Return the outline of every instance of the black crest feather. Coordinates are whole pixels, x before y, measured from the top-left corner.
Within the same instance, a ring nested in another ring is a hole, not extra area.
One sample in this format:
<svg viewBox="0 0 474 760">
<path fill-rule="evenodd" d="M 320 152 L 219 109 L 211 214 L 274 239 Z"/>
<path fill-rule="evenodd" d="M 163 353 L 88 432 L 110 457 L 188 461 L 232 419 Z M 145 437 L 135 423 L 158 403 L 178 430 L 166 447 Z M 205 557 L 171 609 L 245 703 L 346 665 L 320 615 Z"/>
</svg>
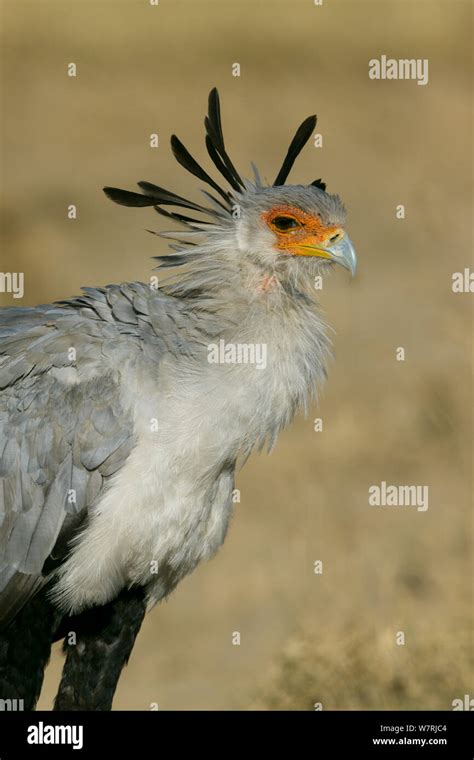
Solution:
<svg viewBox="0 0 474 760">
<path fill-rule="evenodd" d="M 312 182 L 311 181 L 311 185 L 316 187 L 324 191 L 326 190 L 326 183 L 321 180 L 321 178 L 320 178 L 316 180 Z"/>
<path fill-rule="evenodd" d="M 188 200 L 172 192 L 148 182 L 145 181 L 141 181 L 137 183 L 141 189 L 146 193 L 146 196 L 153 200 L 153 203 L 148 205 L 173 205 L 191 209 L 207 213 L 208 211 L 205 207 Z"/>
<path fill-rule="evenodd" d="M 228 193 L 222 190 L 219 186 L 202 168 L 191 155 L 176 135 L 172 135 L 171 140 L 171 146 L 173 154 L 180 165 L 192 174 L 208 184 L 227 202 L 229 198 Z"/>
<path fill-rule="evenodd" d="M 108 186 L 103 189 L 108 198 L 121 205 L 132 207 L 154 207 L 158 213 L 197 231 L 199 227 L 194 226 L 209 223 L 174 211 L 166 211 L 160 206 L 174 206 L 199 212 L 218 219 L 230 213 L 231 193 L 223 189 L 219 185 L 197 162 L 178 138 L 174 134 L 171 138 L 171 150 L 179 164 L 192 174 L 207 184 L 220 196 L 221 200 L 204 190 L 202 192 L 212 203 L 212 207 L 205 207 L 154 184 L 143 181 L 138 183 L 142 194 Z M 208 105 L 208 114 L 205 118 L 206 135 L 205 139 L 207 151 L 214 165 L 233 191 L 238 192 L 245 190 L 245 184 L 232 162 L 225 148 L 222 126 L 219 93 L 214 87 L 209 94 Z M 280 170 L 273 184 L 283 185 L 297 157 L 310 137 L 316 125 L 316 116 L 309 116 L 299 127 L 292 140 Z M 327 186 L 320 178 L 310 184 L 324 191 Z M 261 186 L 261 182 L 256 171 L 257 185 Z"/>
<path fill-rule="evenodd" d="M 209 156 L 218 170 L 231 186 L 235 190 L 239 192 L 241 191 L 241 187 L 220 157 L 208 133 L 206 135 L 205 141 Z"/>
<path fill-rule="evenodd" d="M 156 202 L 148 196 L 133 192 L 111 187 L 104 187 L 103 190 L 108 198 L 118 204 L 131 207 L 136 207 L 153 206 Z"/>
<path fill-rule="evenodd" d="M 195 224 L 203 225 L 210 224 L 210 222 L 194 218 L 175 212 L 171 212 L 159 206 L 154 206 L 155 209 L 159 214 L 176 221 L 187 226 Z"/>
<path fill-rule="evenodd" d="M 317 117 L 313 115 L 306 118 L 298 128 L 289 147 L 281 168 L 273 184 L 275 186 L 284 184 L 295 161 L 302 149 L 309 139 L 316 125 Z"/>
<path fill-rule="evenodd" d="M 220 166 L 221 162 L 226 167 L 227 173 L 232 179 L 231 185 L 236 189 L 244 188 L 244 183 L 234 166 L 225 149 L 224 138 L 222 128 L 219 93 L 214 87 L 209 94 L 208 103 L 208 115 L 205 119 L 205 124 L 208 140 L 206 140 L 209 154 L 218 169 L 222 173 Z M 220 159 L 219 163 L 216 163 L 214 156 L 217 153 Z M 212 146 L 212 153 L 209 149 L 209 142 Z M 228 176 L 224 175 L 229 180 Z"/>
</svg>

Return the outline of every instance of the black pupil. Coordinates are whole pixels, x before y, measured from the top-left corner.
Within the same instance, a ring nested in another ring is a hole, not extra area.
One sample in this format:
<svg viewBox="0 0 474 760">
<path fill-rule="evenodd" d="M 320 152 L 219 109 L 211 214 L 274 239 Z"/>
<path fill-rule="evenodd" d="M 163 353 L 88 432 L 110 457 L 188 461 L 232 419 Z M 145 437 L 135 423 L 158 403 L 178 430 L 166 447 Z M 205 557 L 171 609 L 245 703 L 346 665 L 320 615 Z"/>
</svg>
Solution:
<svg viewBox="0 0 474 760">
<path fill-rule="evenodd" d="M 298 227 L 299 225 L 297 221 L 291 217 L 282 216 L 278 216 L 273 220 L 273 224 L 280 230 L 284 231 Z"/>
</svg>

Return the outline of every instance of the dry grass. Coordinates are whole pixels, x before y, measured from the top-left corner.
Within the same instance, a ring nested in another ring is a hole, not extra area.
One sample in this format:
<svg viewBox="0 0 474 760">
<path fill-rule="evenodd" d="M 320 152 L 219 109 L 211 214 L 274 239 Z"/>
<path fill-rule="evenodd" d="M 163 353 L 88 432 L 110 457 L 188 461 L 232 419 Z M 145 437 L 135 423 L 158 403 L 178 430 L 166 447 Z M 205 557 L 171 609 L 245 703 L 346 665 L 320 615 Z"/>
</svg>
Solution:
<svg viewBox="0 0 474 760">
<path fill-rule="evenodd" d="M 421 638 L 401 646 L 396 645 L 393 631 L 374 629 L 370 632 L 360 633 L 360 621 L 356 620 L 351 630 L 344 632 L 337 630 L 330 636 L 319 628 L 296 636 L 286 646 L 261 696 L 252 703 L 252 709 L 293 710 L 451 710 L 456 699 L 463 700 L 466 693 L 472 692 L 472 673 L 473 665 L 472 638 L 466 631 L 454 632 L 439 626 L 434 632 L 428 628 Z"/>
<path fill-rule="evenodd" d="M 472 623 L 471 549 L 472 421 L 471 296 L 451 294 L 451 273 L 470 265 L 470 220 L 469 3 L 457 2 L 328 2 L 317 8 L 309 2 L 163 2 L 154 10 L 143 0 L 63 2 L 3 0 L 3 165 L 2 270 L 25 271 L 27 305 L 75 294 L 82 285 L 147 278 L 158 242 L 143 229 L 161 222 L 146 212 L 119 209 L 106 201 L 99 189 L 106 184 L 128 187 L 143 178 L 195 197 L 194 182 L 172 162 L 166 139 L 175 130 L 198 157 L 204 156 L 202 122 L 207 92 L 216 83 L 221 91 L 228 146 L 243 172 L 254 158 L 267 178 L 273 178 L 295 125 L 317 109 L 325 148 L 307 149 L 291 177 L 296 182 L 322 177 L 343 197 L 349 210 L 349 229 L 358 251 L 361 272 L 353 283 L 340 272 L 326 283 L 321 299 L 335 334 L 336 358 L 320 405 L 286 431 L 271 457 L 254 457 L 238 478 L 242 496 L 227 542 L 216 560 L 202 567 L 147 619 L 116 697 L 115 708 L 146 709 L 155 701 L 164 709 L 279 707 L 306 709 L 320 699 L 326 708 L 449 707 L 453 698 L 466 692 L 471 671 L 467 652 Z M 370 82 L 367 76 L 367 59 L 383 54 L 430 59 L 430 82 L 425 88 L 413 82 Z M 380 482 L 430 485 L 430 510 L 368 508 L 367 488 Z M 49 709 L 62 662 L 56 649 L 39 705 Z M 76 61 L 80 74 L 74 81 L 64 75 L 67 62 Z M 79 220 L 68 222 L 65 210 L 69 202 L 78 204 Z M 149 133 L 161 135 L 158 152 L 147 147 Z M 395 647 L 394 636 L 399 629 L 406 632 L 406 647 Z M 324 433 L 312 432 L 315 416 L 323 416 Z M 405 346 L 406 362 L 395 362 L 395 347 Z M 241 79 L 230 76 L 234 60 L 242 64 Z M 313 575 L 313 562 L 323 559 L 324 575 Z M 405 203 L 406 220 L 396 220 L 394 209 Z M 232 631 L 241 631 L 241 647 L 231 646 Z"/>
</svg>

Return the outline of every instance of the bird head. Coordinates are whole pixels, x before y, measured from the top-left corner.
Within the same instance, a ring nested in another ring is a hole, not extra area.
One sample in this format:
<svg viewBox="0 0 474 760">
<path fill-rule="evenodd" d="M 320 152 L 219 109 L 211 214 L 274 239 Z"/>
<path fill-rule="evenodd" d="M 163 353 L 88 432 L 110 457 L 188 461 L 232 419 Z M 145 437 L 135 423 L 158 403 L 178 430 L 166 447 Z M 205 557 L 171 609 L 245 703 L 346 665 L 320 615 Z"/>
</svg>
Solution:
<svg viewBox="0 0 474 760">
<path fill-rule="evenodd" d="M 272 270 L 280 276 L 301 268 L 312 272 L 323 271 L 334 264 L 339 264 L 346 268 L 354 275 L 356 268 L 356 257 L 354 249 L 345 229 L 345 210 L 338 196 L 328 194 L 321 187 L 300 185 L 263 187 L 259 191 L 247 193 L 241 200 L 240 218 L 236 225 L 236 236 L 239 251 L 253 257 L 263 269 Z"/>
<path fill-rule="evenodd" d="M 110 187 L 103 188 L 106 195 L 115 202 L 127 206 L 151 206 L 159 213 L 180 226 L 182 230 L 162 231 L 152 233 L 172 240 L 170 254 L 156 257 L 162 267 L 196 263 L 213 268 L 217 261 L 245 269 L 245 265 L 261 274 L 266 290 L 270 283 L 300 282 L 303 277 L 339 264 L 355 275 L 356 267 L 356 254 L 345 228 L 346 212 L 339 197 L 326 192 L 326 184 L 319 179 L 307 185 L 284 185 L 296 158 L 312 134 L 316 124 L 316 115 L 304 120 L 293 137 L 282 165 L 272 185 L 263 184 L 257 168 L 253 165 L 253 179 L 242 179 L 228 155 L 224 142 L 218 93 L 214 88 L 209 95 L 209 109 L 205 121 L 207 150 L 214 165 L 229 186 L 223 188 L 201 167 L 175 135 L 170 140 L 174 156 L 180 164 L 214 191 L 202 190 L 207 202 L 206 207 L 148 182 L 138 182 L 141 194 Z M 199 215 L 189 217 L 188 210 Z M 253 274 L 252 282 L 260 282 Z"/>
</svg>

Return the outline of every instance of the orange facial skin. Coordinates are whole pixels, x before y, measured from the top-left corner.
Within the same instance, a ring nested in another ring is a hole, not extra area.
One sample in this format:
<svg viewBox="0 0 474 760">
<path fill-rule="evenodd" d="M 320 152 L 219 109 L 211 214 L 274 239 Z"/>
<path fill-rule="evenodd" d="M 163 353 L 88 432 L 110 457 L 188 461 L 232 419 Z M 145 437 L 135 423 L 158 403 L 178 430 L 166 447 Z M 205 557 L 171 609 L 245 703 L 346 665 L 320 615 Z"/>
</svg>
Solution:
<svg viewBox="0 0 474 760">
<path fill-rule="evenodd" d="M 274 233 L 276 237 L 275 247 L 279 252 L 294 255 L 318 256 L 325 258 L 332 258 L 323 249 L 335 243 L 345 234 L 340 226 L 324 226 L 319 216 L 314 216 L 296 207 L 282 205 L 273 208 L 269 211 L 262 213 L 261 218 Z M 286 225 L 294 224 L 286 229 L 278 228 Z"/>
</svg>

